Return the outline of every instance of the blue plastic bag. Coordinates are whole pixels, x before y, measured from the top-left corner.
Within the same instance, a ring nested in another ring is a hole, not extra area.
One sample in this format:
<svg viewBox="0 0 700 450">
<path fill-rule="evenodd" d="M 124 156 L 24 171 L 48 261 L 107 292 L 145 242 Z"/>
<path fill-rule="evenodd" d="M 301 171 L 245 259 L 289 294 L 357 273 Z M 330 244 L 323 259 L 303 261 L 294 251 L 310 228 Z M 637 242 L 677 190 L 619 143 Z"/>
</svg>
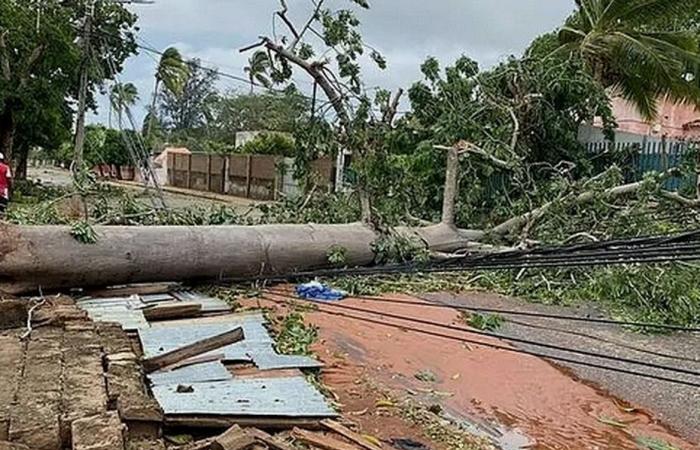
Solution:
<svg viewBox="0 0 700 450">
<path fill-rule="evenodd" d="M 326 285 L 316 281 L 308 283 L 300 284 L 296 286 L 296 294 L 301 298 L 310 300 L 329 301 L 339 301 L 346 297 L 346 293 L 342 291 L 331 288 Z"/>
</svg>

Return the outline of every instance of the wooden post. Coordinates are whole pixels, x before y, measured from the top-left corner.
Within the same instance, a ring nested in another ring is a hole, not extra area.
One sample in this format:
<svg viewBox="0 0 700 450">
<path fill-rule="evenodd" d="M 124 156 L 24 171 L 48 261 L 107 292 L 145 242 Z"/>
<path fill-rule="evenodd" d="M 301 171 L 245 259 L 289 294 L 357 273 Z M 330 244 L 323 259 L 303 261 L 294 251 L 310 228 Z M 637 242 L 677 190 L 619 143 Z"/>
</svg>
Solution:
<svg viewBox="0 0 700 450">
<path fill-rule="evenodd" d="M 661 142 L 662 162 L 662 172 L 664 172 L 668 171 L 669 167 L 668 161 L 667 142 L 667 136 L 663 134 Z"/>
<path fill-rule="evenodd" d="M 230 185 L 231 163 L 231 159 L 230 155 L 224 158 L 223 183 L 223 194 L 230 194 Z"/>
<path fill-rule="evenodd" d="M 191 190 L 192 180 L 191 172 L 192 168 L 192 154 L 189 154 L 188 157 L 187 176 L 187 185 L 186 187 Z"/>
<path fill-rule="evenodd" d="M 207 170 L 206 179 L 207 187 L 207 191 L 210 192 L 212 191 L 211 180 L 212 161 L 212 157 L 210 153 L 208 156 L 207 154 Z"/>
<path fill-rule="evenodd" d="M 219 156 L 219 157 L 222 162 L 221 177 L 220 189 L 222 194 L 226 194 L 226 184 L 228 171 L 227 166 L 228 158 L 223 156 Z"/>
<path fill-rule="evenodd" d="M 247 158 L 246 179 L 246 198 L 250 198 L 251 194 L 251 189 L 252 167 L 252 155 L 248 155 Z"/>
</svg>

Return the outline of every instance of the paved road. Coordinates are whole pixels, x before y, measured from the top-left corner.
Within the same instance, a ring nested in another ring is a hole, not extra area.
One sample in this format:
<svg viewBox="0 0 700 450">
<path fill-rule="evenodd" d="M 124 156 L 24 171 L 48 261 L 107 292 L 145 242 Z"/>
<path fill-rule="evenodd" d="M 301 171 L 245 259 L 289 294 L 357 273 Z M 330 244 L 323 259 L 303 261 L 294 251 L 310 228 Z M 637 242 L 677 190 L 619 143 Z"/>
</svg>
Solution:
<svg viewBox="0 0 700 450">
<path fill-rule="evenodd" d="M 508 336 L 524 338 L 602 354 L 691 370 L 700 372 L 700 334 L 644 335 L 626 330 L 614 325 L 604 325 L 539 318 L 510 316 L 514 320 L 507 323 L 497 332 Z M 700 444 L 700 389 L 570 364 L 562 364 L 577 377 L 637 406 L 654 413 L 655 417 L 682 435 Z M 523 301 L 491 294 L 470 293 L 461 295 L 443 294 L 425 294 L 426 299 L 455 306 L 467 306 L 592 317 L 603 317 L 595 309 L 562 307 L 527 303 Z M 632 364 L 603 361 L 584 356 L 574 356 L 575 359 L 637 371 L 641 371 L 699 383 L 700 377 L 691 375 L 677 374 L 651 368 L 641 367 Z M 571 358 L 572 354 L 526 345 L 517 346 L 542 353 Z"/>
<path fill-rule="evenodd" d="M 234 208 L 238 213 L 246 213 L 255 203 L 249 200 L 232 197 L 230 201 L 223 201 L 169 192 L 164 192 L 164 198 L 169 208 L 177 209 L 181 209 L 198 206 L 204 207 L 226 205 Z M 44 184 L 60 186 L 66 186 L 72 183 L 70 172 L 66 170 L 50 167 L 30 167 L 28 170 L 28 178 L 35 180 L 39 180 Z M 138 188 L 127 185 L 120 185 L 122 188 L 131 190 L 135 194 L 143 192 L 143 188 Z M 143 196 L 142 200 L 148 202 L 148 198 Z"/>
</svg>

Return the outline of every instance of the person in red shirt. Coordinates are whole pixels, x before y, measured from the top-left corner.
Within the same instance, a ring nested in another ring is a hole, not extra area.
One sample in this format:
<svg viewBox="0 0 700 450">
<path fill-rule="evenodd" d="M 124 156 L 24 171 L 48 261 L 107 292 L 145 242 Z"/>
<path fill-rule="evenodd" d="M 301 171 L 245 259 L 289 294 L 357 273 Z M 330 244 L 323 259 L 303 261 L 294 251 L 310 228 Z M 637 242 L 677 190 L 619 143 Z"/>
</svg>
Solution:
<svg viewBox="0 0 700 450">
<path fill-rule="evenodd" d="M 0 152 L 0 215 L 3 215 L 6 209 L 9 202 L 12 177 L 11 168 L 5 162 L 4 155 Z"/>
</svg>

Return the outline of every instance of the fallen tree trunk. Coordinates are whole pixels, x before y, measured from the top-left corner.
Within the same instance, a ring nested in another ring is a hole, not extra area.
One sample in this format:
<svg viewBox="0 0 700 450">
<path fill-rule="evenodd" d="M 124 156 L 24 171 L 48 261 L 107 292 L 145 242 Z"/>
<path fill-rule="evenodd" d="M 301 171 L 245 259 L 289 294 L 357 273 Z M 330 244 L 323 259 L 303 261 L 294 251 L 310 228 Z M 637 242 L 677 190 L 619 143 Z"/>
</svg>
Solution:
<svg viewBox="0 0 700 450">
<path fill-rule="evenodd" d="M 95 228 L 99 238 L 95 244 L 82 244 L 71 236 L 69 226 L 22 226 L 0 225 L 0 290 L 10 293 L 21 293 L 52 289 L 61 289 L 77 287 L 97 287 L 144 282 L 205 280 L 284 273 L 295 270 L 306 270 L 329 266 L 327 252 L 333 245 L 345 248 L 347 265 L 369 265 L 375 260 L 372 245 L 377 236 L 374 231 L 360 224 L 342 225 L 267 225 L 263 226 L 145 227 L 108 226 Z"/>
<path fill-rule="evenodd" d="M 376 232 L 360 223 L 339 225 L 265 225 L 261 226 L 139 227 L 115 226 L 95 227 L 98 237 L 95 244 L 82 244 L 71 236 L 69 226 L 24 226 L 0 225 L 0 291 L 16 294 L 79 287 L 99 287 L 148 282 L 211 280 L 286 273 L 329 267 L 328 254 L 333 246 L 345 248 L 345 264 L 349 266 L 365 266 L 374 263 L 373 244 L 379 236 Z M 402 230 L 432 250 L 445 251 L 469 248 L 473 241 L 484 237 L 481 231 L 466 231 L 443 225 L 437 226 Z"/>
</svg>

